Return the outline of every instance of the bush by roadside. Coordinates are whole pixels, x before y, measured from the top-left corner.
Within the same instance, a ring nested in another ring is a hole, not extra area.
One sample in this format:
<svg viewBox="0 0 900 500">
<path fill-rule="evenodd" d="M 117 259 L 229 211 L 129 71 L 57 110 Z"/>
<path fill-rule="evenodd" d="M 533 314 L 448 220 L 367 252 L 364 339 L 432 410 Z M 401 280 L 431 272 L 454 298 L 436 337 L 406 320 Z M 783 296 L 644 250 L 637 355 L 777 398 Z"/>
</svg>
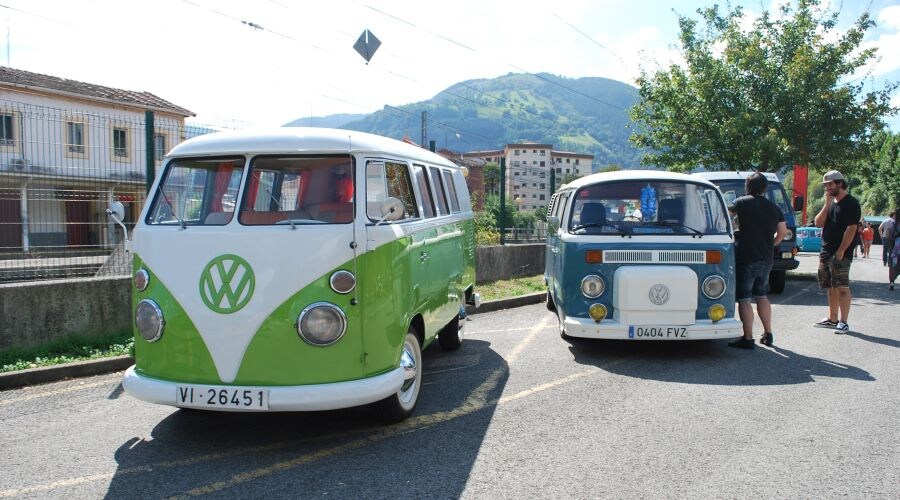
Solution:
<svg viewBox="0 0 900 500">
<path fill-rule="evenodd" d="M 74 336 L 40 346 L 29 348 L 19 348 L 0 351 L 0 373 L 10 372 L 34 368 L 64 364 L 73 362 L 125 355 L 133 355 L 133 334 L 129 332 L 102 337 L 94 337 Z"/>
</svg>

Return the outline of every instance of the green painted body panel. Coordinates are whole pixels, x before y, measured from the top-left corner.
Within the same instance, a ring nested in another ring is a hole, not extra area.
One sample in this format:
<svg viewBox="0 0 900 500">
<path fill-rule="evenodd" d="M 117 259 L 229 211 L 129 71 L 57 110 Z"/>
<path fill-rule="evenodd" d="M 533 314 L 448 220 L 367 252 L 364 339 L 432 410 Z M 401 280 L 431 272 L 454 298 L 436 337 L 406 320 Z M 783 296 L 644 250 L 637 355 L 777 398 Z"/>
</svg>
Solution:
<svg viewBox="0 0 900 500">
<path fill-rule="evenodd" d="M 425 326 L 425 345 L 433 341 L 440 329 L 455 317 L 464 299 L 465 289 L 474 285 L 474 226 L 471 219 L 426 229 L 390 242 L 368 252 L 360 252 L 355 267 L 352 260 L 326 272 L 278 306 L 262 324 L 250 342 L 233 384 L 278 386 L 316 384 L 353 380 L 384 373 L 398 366 L 403 340 L 408 327 L 417 314 L 422 316 Z M 142 298 L 152 298 L 158 302 L 166 319 L 165 333 L 158 342 L 148 343 L 135 331 L 135 350 L 138 372 L 155 378 L 192 383 L 222 383 L 202 338 L 186 313 L 150 269 L 151 285 L 143 293 L 133 289 L 133 308 Z M 323 301 L 331 302 L 343 310 L 347 318 L 346 334 L 333 345 L 322 347 L 310 346 L 299 337 L 295 325 L 300 312 L 310 304 Z M 345 296 L 330 289 L 329 278 L 338 269 L 347 270 L 357 275 L 357 289 Z M 146 268 L 139 257 L 135 256 L 134 269 Z M 350 305 L 354 296 L 358 301 L 358 305 Z M 421 259 L 424 251 L 428 258 Z"/>
<path fill-rule="evenodd" d="M 139 256 L 135 255 L 133 261 L 134 272 L 142 268 L 147 270 L 150 276 L 149 286 L 142 293 L 132 286 L 132 312 L 139 301 L 148 298 L 155 300 L 163 312 L 166 324 L 163 336 L 159 341 L 151 343 L 143 339 L 134 325 L 136 369 L 141 374 L 165 380 L 215 384 L 221 383 L 218 373 L 204 341 L 192 321 L 170 292 L 152 270 L 147 267 Z"/>
</svg>

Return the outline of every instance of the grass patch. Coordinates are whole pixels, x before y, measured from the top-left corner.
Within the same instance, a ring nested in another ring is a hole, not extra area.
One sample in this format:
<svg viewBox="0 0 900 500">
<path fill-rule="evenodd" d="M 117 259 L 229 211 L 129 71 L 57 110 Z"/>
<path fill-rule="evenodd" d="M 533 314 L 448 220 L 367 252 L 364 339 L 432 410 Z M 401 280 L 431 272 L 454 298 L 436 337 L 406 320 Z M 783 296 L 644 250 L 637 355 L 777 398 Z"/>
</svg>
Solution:
<svg viewBox="0 0 900 500">
<path fill-rule="evenodd" d="M 129 332 L 100 337 L 73 336 L 36 347 L 26 348 L 17 348 L 0 351 L 0 373 L 22 370 L 32 368 L 57 365 L 72 362 L 124 355 L 133 355 L 133 335 Z"/>
<path fill-rule="evenodd" d="M 481 296 L 483 300 L 493 300 L 520 296 L 538 292 L 546 291 L 543 274 L 529 277 L 517 278 L 487 282 L 476 286 L 476 290 Z"/>
</svg>

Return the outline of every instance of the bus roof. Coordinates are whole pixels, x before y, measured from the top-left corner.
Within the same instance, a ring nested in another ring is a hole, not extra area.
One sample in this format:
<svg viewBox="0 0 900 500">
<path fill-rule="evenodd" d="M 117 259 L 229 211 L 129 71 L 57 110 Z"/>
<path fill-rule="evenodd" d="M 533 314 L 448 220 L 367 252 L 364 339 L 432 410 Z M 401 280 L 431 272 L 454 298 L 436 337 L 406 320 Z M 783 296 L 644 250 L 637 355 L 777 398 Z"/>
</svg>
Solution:
<svg viewBox="0 0 900 500">
<path fill-rule="evenodd" d="M 172 149 L 167 156 L 210 156 L 236 154 L 326 154 L 353 153 L 398 155 L 405 158 L 458 169 L 457 165 L 444 157 L 415 145 L 381 136 L 362 132 L 347 130 L 309 127 L 280 127 L 264 129 L 252 129 L 237 131 L 217 132 L 196 137 L 183 142 Z"/>
<path fill-rule="evenodd" d="M 664 171 L 646 170 L 622 170 L 617 171 L 591 174 L 575 180 L 560 187 L 560 190 L 567 189 L 576 189 L 586 185 L 590 185 L 599 182 L 639 180 L 697 182 L 708 185 L 710 187 L 716 187 L 708 181 L 687 174 Z"/>
<path fill-rule="evenodd" d="M 743 180 L 756 172 L 752 171 L 720 171 L 716 172 L 697 172 L 690 175 L 712 181 L 723 180 Z M 777 174 L 772 172 L 759 172 L 762 174 L 771 182 L 781 182 L 781 181 Z"/>
</svg>

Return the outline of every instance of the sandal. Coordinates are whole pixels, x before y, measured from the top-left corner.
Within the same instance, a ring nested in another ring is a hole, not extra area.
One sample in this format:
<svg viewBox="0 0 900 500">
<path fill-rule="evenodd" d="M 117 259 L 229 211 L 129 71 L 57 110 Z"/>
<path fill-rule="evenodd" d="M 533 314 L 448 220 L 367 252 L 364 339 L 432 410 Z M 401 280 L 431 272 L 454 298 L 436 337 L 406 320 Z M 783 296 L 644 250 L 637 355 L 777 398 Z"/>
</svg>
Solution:
<svg viewBox="0 0 900 500">
<path fill-rule="evenodd" d="M 760 338 L 759 342 L 764 345 L 766 346 L 770 346 L 773 344 L 774 338 L 773 334 L 770 332 L 764 332 Z"/>
</svg>

